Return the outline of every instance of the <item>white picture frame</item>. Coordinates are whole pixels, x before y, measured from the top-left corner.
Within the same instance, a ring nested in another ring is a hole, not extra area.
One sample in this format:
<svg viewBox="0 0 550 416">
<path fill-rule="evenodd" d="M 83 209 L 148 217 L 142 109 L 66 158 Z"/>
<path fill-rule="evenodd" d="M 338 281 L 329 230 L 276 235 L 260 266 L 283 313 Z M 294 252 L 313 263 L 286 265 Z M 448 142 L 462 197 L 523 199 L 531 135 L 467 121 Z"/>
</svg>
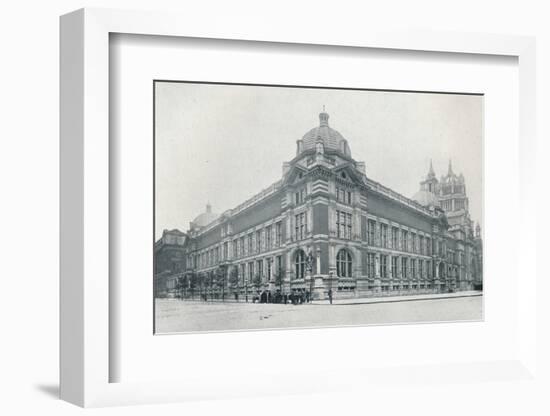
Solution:
<svg viewBox="0 0 550 416">
<path fill-rule="evenodd" d="M 517 223 L 519 242 L 535 241 L 536 220 L 533 184 L 532 179 L 535 175 L 535 42 L 533 38 L 518 36 L 458 33 L 382 32 L 365 30 L 332 32 L 313 24 L 307 31 L 289 28 L 281 30 L 280 26 L 269 22 L 243 20 L 238 27 L 222 19 L 207 27 L 191 15 L 98 9 L 82 9 L 61 17 L 61 202 L 61 223 L 60 388 L 61 398 L 83 407 L 182 401 L 200 398 L 233 397 L 280 393 L 305 393 L 342 389 L 341 378 L 351 377 L 359 384 L 387 383 L 404 375 L 395 369 L 382 368 L 364 373 L 343 368 L 337 376 L 318 384 L 310 377 L 309 384 L 302 379 L 289 379 L 282 374 L 271 374 L 269 382 L 257 383 L 253 380 L 228 387 L 226 379 L 216 383 L 209 378 L 131 383 L 110 381 L 109 365 L 116 357 L 110 349 L 109 309 L 110 305 L 109 200 L 110 163 L 109 152 L 109 37 L 111 33 L 271 42 L 342 47 L 375 48 L 452 53 L 500 55 L 517 57 L 519 67 L 519 121 L 520 209 L 521 215 Z M 523 271 L 522 284 L 517 293 L 518 345 L 517 354 L 506 360 L 463 364 L 443 363 L 439 366 L 419 366 L 417 375 L 427 380 L 444 368 L 449 380 L 480 382 L 479 374 L 513 380 L 536 379 L 536 288 L 537 270 L 529 244 L 517 244 L 518 267 Z"/>
</svg>

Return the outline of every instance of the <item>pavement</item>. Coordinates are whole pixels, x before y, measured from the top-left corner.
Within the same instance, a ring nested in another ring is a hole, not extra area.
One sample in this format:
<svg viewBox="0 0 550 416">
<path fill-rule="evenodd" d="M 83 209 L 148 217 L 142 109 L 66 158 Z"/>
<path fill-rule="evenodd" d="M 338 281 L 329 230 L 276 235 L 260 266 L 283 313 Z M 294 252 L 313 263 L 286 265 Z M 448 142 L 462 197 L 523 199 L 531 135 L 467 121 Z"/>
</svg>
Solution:
<svg viewBox="0 0 550 416">
<path fill-rule="evenodd" d="M 420 322 L 439 322 L 478 321 L 483 319 L 483 298 L 479 292 L 462 292 L 455 293 L 431 295 L 397 296 L 361 299 L 340 299 L 331 305 L 326 301 L 298 305 L 221 302 L 194 302 L 171 299 L 157 299 L 155 310 L 155 333 L 160 334 L 194 332 L 208 332 L 271 329 L 328 327 L 411 323 Z"/>
<path fill-rule="evenodd" d="M 460 292 L 433 294 L 403 295 L 374 297 L 340 299 L 333 299 L 332 305 L 342 305 L 367 304 L 414 301 L 424 300 L 457 298 L 477 296 L 483 296 L 483 291 L 462 291 Z M 329 300 L 315 300 L 310 303 L 322 305 L 330 304 Z"/>
</svg>

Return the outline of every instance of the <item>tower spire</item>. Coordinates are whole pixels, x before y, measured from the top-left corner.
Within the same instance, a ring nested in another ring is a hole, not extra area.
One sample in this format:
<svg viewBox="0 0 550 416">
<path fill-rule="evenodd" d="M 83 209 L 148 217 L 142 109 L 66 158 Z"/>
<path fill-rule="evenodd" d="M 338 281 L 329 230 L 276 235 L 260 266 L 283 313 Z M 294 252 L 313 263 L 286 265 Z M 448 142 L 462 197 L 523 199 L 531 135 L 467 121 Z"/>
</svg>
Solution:
<svg viewBox="0 0 550 416">
<path fill-rule="evenodd" d="M 428 178 L 432 178 L 435 177 L 435 173 L 433 167 L 432 159 L 430 157 L 430 165 L 428 174 Z"/>
<path fill-rule="evenodd" d="M 452 165 L 452 161 L 453 160 L 449 159 L 448 172 L 448 176 L 452 176 L 453 174 Z"/>
</svg>

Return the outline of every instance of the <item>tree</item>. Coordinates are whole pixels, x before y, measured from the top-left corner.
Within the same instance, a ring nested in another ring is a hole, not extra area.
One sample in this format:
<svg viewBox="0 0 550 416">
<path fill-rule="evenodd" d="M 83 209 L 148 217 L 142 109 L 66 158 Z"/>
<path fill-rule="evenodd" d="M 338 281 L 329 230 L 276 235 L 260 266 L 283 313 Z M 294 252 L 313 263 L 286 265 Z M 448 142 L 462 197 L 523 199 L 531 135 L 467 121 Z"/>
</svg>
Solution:
<svg viewBox="0 0 550 416">
<path fill-rule="evenodd" d="M 218 285 L 221 285 L 222 293 L 222 301 L 226 300 L 225 299 L 225 295 L 226 277 L 226 273 L 227 267 L 224 265 L 218 267 L 217 272 L 217 279 Z"/>
<path fill-rule="evenodd" d="M 281 268 L 279 268 L 276 272 L 274 278 L 275 276 L 275 285 L 278 286 L 281 293 L 282 295 L 282 288 L 284 281 L 284 270 Z"/>
<path fill-rule="evenodd" d="M 198 283 L 197 274 L 193 271 L 189 273 L 189 288 L 191 295 L 192 300 L 194 297 L 194 292 Z"/>
<path fill-rule="evenodd" d="M 228 282 L 230 286 L 233 290 L 236 296 L 238 289 L 239 279 L 239 275 L 237 266 L 236 266 L 231 269 L 231 270 L 229 274 L 229 280 Z"/>
<path fill-rule="evenodd" d="M 257 272 L 254 276 L 252 284 L 256 288 L 257 292 L 261 286 L 262 282 L 262 276 L 258 273 Z"/>
<path fill-rule="evenodd" d="M 202 272 L 200 272 L 197 276 L 197 283 L 199 287 L 199 293 L 201 297 L 204 295 L 205 288 L 206 284 L 206 275 Z"/>
<path fill-rule="evenodd" d="M 182 299 L 184 298 L 184 294 L 185 290 L 186 289 L 188 284 L 187 278 L 185 275 L 181 275 L 177 277 L 176 281 L 175 288 L 178 294 L 178 297 Z"/>
</svg>

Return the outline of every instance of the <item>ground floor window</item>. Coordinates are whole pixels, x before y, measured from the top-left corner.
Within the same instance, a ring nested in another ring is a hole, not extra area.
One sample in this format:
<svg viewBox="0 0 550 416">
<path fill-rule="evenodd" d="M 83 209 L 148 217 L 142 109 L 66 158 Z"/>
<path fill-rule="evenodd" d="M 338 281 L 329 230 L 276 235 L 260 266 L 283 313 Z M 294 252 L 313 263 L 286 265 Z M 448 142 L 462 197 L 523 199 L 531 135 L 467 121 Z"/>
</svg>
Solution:
<svg viewBox="0 0 550 416">
<path fill-rule="evenodd" d="M 295 261 L 295 274 L 297 279 L 303 279 L 305 276 L 306 261 L 306 257 L 304 251 L 302 250 L 298 250 L 296 254 Z"/>
<path fill-rule="evenodd" d="M 350 253 L 347 250 L 343 249 L 338 252 L 337 257 L 337 273 L 338 277 L 352 277 L 352 258 Z"/>
<path fill-rule="evenodd" d="M 376 277 L 375 276 L 375 254 L 373 253 L 368 253 L 367 256 L 367 275 L 372 278 Z"/>
<path fill-rule="evenodd" d="M 389 256 L 385 255 L 380 255 L 380 273 L 381 277 L 385 278 L 388 277 L 387 269 L 388 265 L 387 258 Z"/>
</svg>

